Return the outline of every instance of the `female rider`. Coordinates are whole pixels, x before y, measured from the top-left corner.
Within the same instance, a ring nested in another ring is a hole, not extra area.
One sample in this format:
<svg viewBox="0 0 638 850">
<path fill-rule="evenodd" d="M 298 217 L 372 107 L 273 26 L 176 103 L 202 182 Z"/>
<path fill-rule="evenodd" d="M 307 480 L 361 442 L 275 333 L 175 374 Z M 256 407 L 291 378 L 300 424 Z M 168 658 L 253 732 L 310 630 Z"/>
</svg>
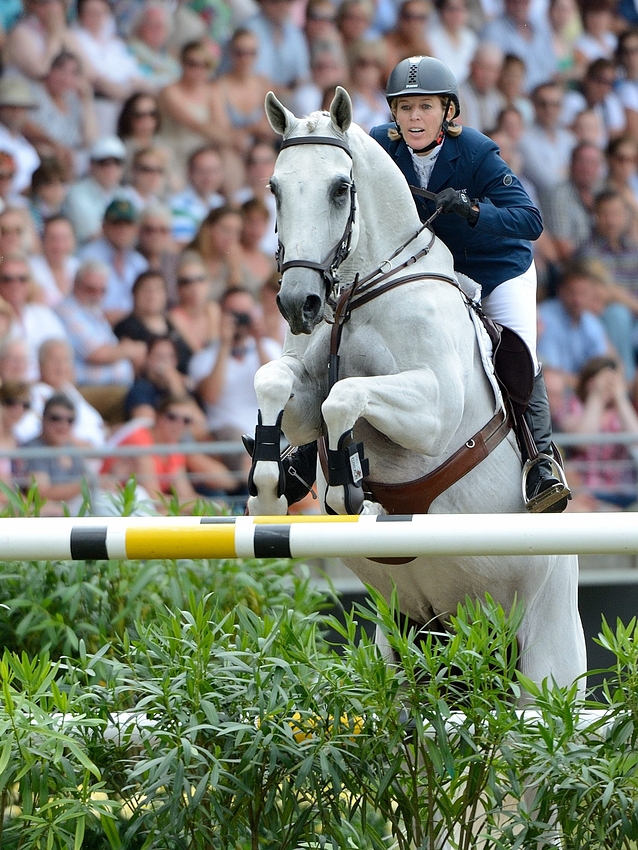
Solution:
<svg viewBox="0 0 638 850">
<path fill-rule="evenodd" d="M 417 56 L 402 60 L 390 74 L 385 93 L 395 122 L 372 128 L 371 135 L 393 158 L 412 187 L 429 190 L 432 200 L 415 194 L 415 203 L 423 222 L 439 211 L 431 226 L 452 253 L 456 270 L 478 282 L 482 288 L 482 308 L 490 318 L 516 331 L 530 349 L 535 369 L 534 387 L 525 416 L 540 453 L 552 455 L 550 413 L 544 379 L 536 357 L 536 275 L 531 244 L 542 232 L 541 217 L 520 182 L 501 158 L 496 144 L 476 130 L 453 124 L 460 111 L 457 83 L 452 73 L 444 63 L 432 57 Z M 527 510 L 557 512 L 565 509 L 570 493 L 565 484 L 556 477 L 552 462 L 542 458 L 533 464 L 527 477 L 526 504 Z"/>
</svg>

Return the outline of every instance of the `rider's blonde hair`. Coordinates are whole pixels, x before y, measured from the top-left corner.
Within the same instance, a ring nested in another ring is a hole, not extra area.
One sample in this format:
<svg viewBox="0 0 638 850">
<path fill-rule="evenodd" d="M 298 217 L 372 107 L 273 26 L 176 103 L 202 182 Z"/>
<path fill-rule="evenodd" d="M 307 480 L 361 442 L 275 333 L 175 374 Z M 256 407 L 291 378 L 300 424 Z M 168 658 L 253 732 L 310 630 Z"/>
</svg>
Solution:
<svg viewBox="0 0 638 850">
<path fill-rule="evenodd" d="M 459 136 L 462 131 L 462 126 L 455 124 L 453 120 L 448 123 L 447 134 L 453 137 Z M 388 137 L 393 141 L 398 141 L 403 137 L 397 128 L 390 128 L 388 131 Z M 438 95 L 444 110 L 448 104 L 452 105 L 447 95 Z M 396 105 L 399 98 L 393 98 L 390 102 L 390 108 L 393 118 L 395 118 Z"/>
</svg>

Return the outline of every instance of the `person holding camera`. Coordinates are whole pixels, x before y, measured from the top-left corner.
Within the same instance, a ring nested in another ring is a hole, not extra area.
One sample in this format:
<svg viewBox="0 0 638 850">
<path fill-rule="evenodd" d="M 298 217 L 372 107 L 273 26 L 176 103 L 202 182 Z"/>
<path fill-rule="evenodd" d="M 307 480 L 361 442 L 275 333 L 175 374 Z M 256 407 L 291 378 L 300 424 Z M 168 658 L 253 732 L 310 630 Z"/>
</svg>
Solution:
<svg viewBox="0 0 638 850">
<path fill-rule="evenodd" d="M 242 288 L 230 288 L 221 298 L 221 321 L 220 338 L 193 356 L 190 363 L 189 372 L 205 411 L 212 439 L 239 441 L 243 433 L 253 433 L 257 419 L 258 403 L 254 388 L 255 373 L 265 363 L 282 355 L 280 344 L 266 336 L 262 314 L 250 292 Z M 226 456 L 226 462 L 230 469 L 249 471 L 250 457 L 241 452 L 236 456 Z"/>
</svg>

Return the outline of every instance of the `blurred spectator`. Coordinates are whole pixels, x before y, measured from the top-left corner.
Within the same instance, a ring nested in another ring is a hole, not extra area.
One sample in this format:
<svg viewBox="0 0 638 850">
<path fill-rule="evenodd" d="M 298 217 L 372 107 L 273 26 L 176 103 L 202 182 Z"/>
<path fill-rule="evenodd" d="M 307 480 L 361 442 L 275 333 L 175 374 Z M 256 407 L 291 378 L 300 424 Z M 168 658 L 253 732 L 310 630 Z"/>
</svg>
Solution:
<svg viewBox="0 0 638 850">
<path fill-rule="evenodd" d="M 30 407 L 29 384 L 23 381 L 3 381 L 0 387 L 0 480 L 6 487 L 14 487 L 13 466 L 12 461 L 4 455 L 4 451 L 18 448 L 18 442 L 14 433 L 15 427 L 28 411 Z M 0 490 L 0 503 L 6 504 L 7 500 L 6 496 Z"/>
<path fill-rule="evenodd" d="M 295 115 L 308 115 L 313 112 L 321 109 L 324 93 L 329 87 L 340 85 L 348 86 L 349 73 L 345 53 L 340 38 L 334 39 L 317 40 L 312 44 L 310 66 L 311 75 L 308 81 L 296 87 L 290 98 L 291 107 Z"/>
<path fill-rule="evenodd" d="M 386 66 L 386 76 L 390 74 L 393 68 L 402 60 L 411 56 L 426 55 L 432 55 L 428 33 L 428 26 L 432 11 L 429 0 L 402 0 L 399 8 L 396 26 L 384 37 Z"/>
<path fill-rule="evenodd" d="M 82 491 L 90 476 L 82 458 L 77 453 L 69 452 L 68 454 L 49 457 L 26 458 L 20 461 L 20 476 L 26 478 L 26 487 L 32 480 L 37 484 L 40 497 L 47 501 L 41 510 L 41 515 L 52 516 L 77 515 L 83 501 Z M 72 402 L 62 393 L 55 393 L 46 402 L 43 410 L 41 435 L 26 443 L 26 447 L 49 447 L 53 448 L 70 447 L 77 444 L 71 430 L 76 420 L 75 408 Z"/>
<path fill-rule="evenodd" d="M 146 355 L 146 345 L 139 341 L 117 339 L 105 314 L 102 305 L 107 290 L 108 268 L 96 260 L 82 263 L 76 275 L 73 292 L 58 305 L 57 312 L 65 327 L 73 349 L 76 378 L 84 396 L 108 422 L 121 421 L 123 417 L 122 403 L 125 395 L 133 380 L 134 367 L 141 368 Z"/>
<path fill-rule="evenodd" d="M 571 126 L 577 114 L 587 108 L 592 109 L 601 119 L 605 133 L 604 146 L 611 139 L 623 133 L 626 128 L 626 121 L 624 108 L 618 96 L 613 90 L 615 79 L 615 65 L 612 60 L 604 58 L 595 59 L 588 67 L 582 82 L 582 91 L 568 90 L 565 95 L 562 119 L 565 126 Z"/>
<path fill-rule="evenodd" d="M 31 277 L 28 259 L 24 254 L 15 253 L 3 256 L 0 260 L 0 296 L 10 305 L 13 315 L 9 336 L 13 339 L 21 339 L 26 343 L 28 359 L 26 375 L 26 380 L 35 381 L 39 375 L 37 353 L 42 343 L 49 338 L 66 338 L 66 332 L 58 317 L 49 307 L 31 301 L 35 292 L 35 286 Z"/>
<path fill-rule="evenodd" d="M 602 150 L 607 144 L 607 138 L 602 119 L 598 113 L 592 109 L 587 108 L 577 114 L 571 126 L 571 130 L 575 136 L 576 144 L 587 143 L 594 145 Z"/>
<path fill-rule="evenodd" d="M 42 236 L 44 229 L 44 223 L 47 218 L 60 214 L 68 192 L 67 171 L 61 162 L 55 157 L 42 158 L 41 163 L 32 175 L 31 185 L 28 208 L 39 235 Z"/>
<path fill-rule="evenodd" d="M 88 62 L 88 76 L 98 97 L 95 104 L 100 134 L 107 135 L 114 133 L 119 112 L 122 104 L 133 91 L 151 90 L 152 86 L 144 79 L 140 68 L 124 41 L 117 36 L 112 12 L 108 0 L 77 0 L 77 19 L 75 27 L 75 34 L 80 43 L 82 54 Z"/>
<path fill-rule="evenodd" d="M 200 258 L 192 252 L 186 252 L 179 263 L 177 274 L 178 303 L 168 311 L 171 323 L 188 346 L 192 355 L 219 340 L 221 311 L 218 303 L 209 299 L 210 282 L 205 268 Z"/>
<path fill-rule="evenodd" d="M 165 445 L 176 445 L 176 452 L 168 455 L 141 454 L 133 458 L 108 458 L 102 468 L 102 473 L 114 476 L 124 483 L 132 474 L 152 498 L 160 501 L 165 497 L 174 493 L 182 504 L 193 501 L 198 495 L 192 486 L 186 473 L 186 457 L 179 449 L 193 423 L 196 412 L 196 407 L 193 401 L 187 397 L 179 395 L 169 395 L 161 404 L 154 424 L 149 425 L 143 424 L 129 433 L 119 444 L 123 446 L 131 445 L 142 446 Z M 220 472 L 220 482 L 222 486 L 229 483 L 235 484 L 226 471 Z"/>
<path fill-rule="evenodd" d="M 384 70 L 385 53 L 383 41 L 378 40 L 366 40 L 357 42 L 351 46 L 348 56 L 350 71 L 350 83 L 348 89 L 353 105 L 353 120 L 367 132 L 374 126 L 390 121 L 391 117 L 385 95 L 385 83 Z"/>
<path fill-rule="evenodd" d="M 18 252 L 30 254 L 39 250 L 39 238 L 32 220 L 24 206 L 16 207 L 7 206 L 0 214 L 0 257 Z"/>
<path fill-rule="evenodd" d="M 72 428 L 72 434 L 76 441 L 87 445 L 102 446 L 105 442 L 107 429 L 103 419 L 96 409 L 86 401 L 75 385 L 75 378 L 73 364 L 73 351 L 71 346 L 66 340 L 50 339 L 43 343 L 38 353 L 40 373 L 40 381 L 31 386 L 28 396 L 31 402 L 30 407 L 15 425 L 15 434 L 20 442 L 24 443 L 38 436 L 41 424 L 41 419 L 46 401 L 56 393 L 62 393 L 73 403 L 76 413 L 76 420 Z"/>
<path fill-rule="evenodd" d="M 495 126 L 502 103 L 501 96 L 496 86 L 502 66 L 504 57 L 499 47 L 488 43 L 480 43 L 477 48 L 470 64 L 470 71 L 469 76 L 465 83 L 459 86 L 459 93 L 461 108 L 460 120 L 465 125 L 486 133 L 491 131 Z"/>
<path fill-rule="evenodd" d="M 545 213 L 545 226 L 555 241 L 560 260 L 568 260 L 577 248 L 589 239 L 593 221 L 594 198 L 601 185 L 604 163 L 602 152 L 594 145 L 587 143 L 581 143 L 572 150 L 569 179 L 555 187 L 547 201 Z"/>
<path fill-rule="evenodd" d="M 517 55 L 524 63 L 526 72 L 524 89 L 528 92 L 541 83 L 553 78 L 557 70 L 557 60 L 554 53 L 552 36 L 547 21 L 539 18 L 533 19 L 530 15 L 530 0 L 504 0 L 504 12 L 486 24 L 481 34 L 483 40 L 496 44 L 507 54 Z"/>
<path fill-rule="evenodd" d="M 257 142 L 249 153 L 247 161 L 247 185 L 233 196 L 233 201 L 238 204 L 242 204 L 247 200 L 254 197 L 263 201 L 270 212 L 270 224 L 262 240 L 261 247 L 264 252 L 274 256 L 277 249 L 276 222 L 276 205 L 274 197 L 269 188 L 269 182 L 274 170 L 276 155 L 274 147 L 266 142 Z"/>
<path fill-rule="evenodd" d="M 291 13 L 291 3 L 286 0 L 259 0 L 259 11 L 245 22 L 244 26 L 253 32 L 257 39 L 258 53 L 254 68 L 255 72 L 270 80 L 277 86 L 291 90 L 309 78 L 309 60 L 308 47 L 302 30 L 294 23 Z"/>
<path fill-rule="evenodd" d="M 189 361 L 192 352 L 173 325 L 167 314 L 167 295 L 165 281 L 157 271 L 145 271 L 138 276 L 133 286 L 133 311 L 115 325 L 114 331 L 118 339 L 140 340 L 149 345 L 152 339 L 159 336 L 169 338 L 174 345 L 177 353 L 177 367 L 183 374 L 187 374 Z"/>
<path fill-rule="evenodd" d="M 145 340 L 148 350 L 145 362 L 140 374 L 136 377 L 125 398 L 125 414 L 127 419 L 143 417 L 154 419 L 161 401 L 168 395 L 187 395 L 188 381 L 186 377 L 178 368 L 178 355 L 175 341 L 168 335 L 155 335 Z M 203 416 L 198 417 L 202 423 Z"/>
<path fill-rule="evenodd" d="M 631 218 L 630 225 L 630 232 L 633 237 L 638 237 L 638 141 L 632 135 L 624 135 L 611 141 L 606 149 L 607 171 L 606 186 L 618 192 L 622 197 L 630 212 Z"/>
<path fill-rule="evenodd" d="M 29 256 L 29 261 L 34 281 L 43 293 L 45 303 L 50 307 L 55 307 L 65 297 L 71 293 L 75 276 L 80 264 L 79 260 L 75 255 L 75 240 L 72 227 L 68 219 L 60 215 L 55 215 L 45 221 L 42 243 L 42 254 Z"/>
<path fill-rule="evenodd" d="M 54 58 L 48 73 L 39 84 L 31 86 L 35 105 L 29 117 L 25 132 L 42 156 L 56 156 L 67 168 L 67 178 L 84 173 L 88 163 L 88 150 L 98 136 L 97 120 L 95 115 L 92 85 L 83 75 L 80 62 L 76 56 L 65 51 Z"/>
<path fill-rule="evenodd" d="M 560 125 L 560 116 L 563 96 L 561 87 L 554 83 L 550 82 L 538 85 L 531 94 L 535 115 L 534 122 L 525 129 L 519 145 L 523 161 L 523 175 L 531 181 L 541 199 L 544 208 L 547 195 L 557 185 L 567 179 L 571 155 L 575 142 L 573 134 Z"/>
<path fill-rule="evenodd" d="M 517 55 L 509 54 L 505 56 L 497 84 L 502 99 L 503 107 L 514 106 L 519 110 L 525 125 L 529 125 L 533 119 L 534 111 L 530 100 L 524 93 L 523 88 L 525 76 L 525 65 Z"/>
<path fill-rule="evenodd" d="M 163 150 L 150 147 L 136 151 L 133 156 L 130 180 L 127 186 L 127 196 L 133 203 L 139 214 L 150 205 L 156 205 L 165 199 L 167 184 L 167 164 Z"/>
<path fill-rule="evenodd" d="M 169 4 L 151 0 L 144 4 L 132 29 L 132 36 L 128 41 L 128 46 L 133 55 L 144 78 L 154 90 L 158 89 L 175 81 L 180 75 L 179 62 L 166 50 L 171 28 L 171 16 Z"/>
<path fill-rule="evenodd" d="M 624 108 L 627 125 L 627 132 L 635 138 L 638 138 L 638 26 L 620 33 L 618 40 L 617 57 L 622 72 L 622 76 L 616 87 L 617 94 Z"/>
<path fill-rule="evenodd" d="M 306 6 L 304 32 L 311 56 L 314 52 L 315 44 L 335 41 L 340 41 L 340 36 L 336 26 L 337 15 L 335 5 L 331 0 L 309 0 Z"/>
<path fill-rule="evenodd" d="M 188 158 L 188 185 L 183 191 L 171 197 L 169 201 L 173 217 L 172 228 L 173 238 L 179 246 L 184 246 L 194 238 L 201 223 L 209 212 L 225 203 L 224 197 L 220 192 L 223 181 L 223 163 L 221 153 L 216 146 L 209 144 L 194 151 Z"/>
<path fill-rule="evenodd" d="M 24 339 L 17 338 L 12 339 L 5 335 L 0 343 L 0 386 L 9 381 L 21 381 L 28 382 L 28 372 L 29 364 L 28 347 Z M 8 303 L 2 299 L 1 303 L 3 306 L 2 315 L 3 323 L 5 320 L 4 306 Z"/>
<path fill-rule="evenodd" d="M 429 39 L 432 50 L 432 55 L 445 63 L 452 71 L 459 85 L 465 82 L 469 75 L 470 63 L 478 45 L 478 38 L 476 32 L 468 25 L 469 17 L 467 0 L 436 0 L 435 4 L 438 14 L 438 19 L 432 22 L 429 29 Z"/>
<path fill-rule="evenodd" d="M 135 249 L 139 230 L 137 211 L 131 201 L 123 198 L 113 200 L 105 210 L 102 228 L 103 236 L 86 244 L 79 252 L 79 256 L 82 261 L 95 260 L 105 265 L 109 272 L 106 296 L 100 304 L 112 324 L 130 311 L 133 305 L 132 292 L 133 284 L 138 275 L 147 269 L 147 260 Z"/>
<path fill-rule="evenodd" d="M 149 269 L 160 273 L 165 281 L 168 293 L 169 302 L 174 304 L 177 300 L 177 290 L 176 279 L 179 256 L 171 234 L 172 219 L 170 210 L 166 206 L 151 204 L 140 215 L 137 251 L 146 259 Z"/>
<path fill-rule="evenodd" d="M 0 150 L 0 213 L 8 206 L 14 206 L 21 205 L 24 201 L 23 197 L 13 190 L 13 184 L 16 173 L 16 162 L 13 155 L 4 150 Z"/>
<path fill-rule="evenodd" d="M 519 109 L 515 106 L 511 105 L 505 107 L 500 111 L 496 121 L 495 132 L 507 135 L 512 142 L 518 147 L 522 138 L 526 127 Z M 493 135 L 492 131 L 489 135 Z"/>
<path fill-rule="evenodd" d="M 574 387 L 580 370 L 590 358 L 598 356 L 611 356 L 612 351 L 602 322 L 590 311 L 595 283 L 587 269 L 580 264 L 567 268 L 559 282 L 557 297 L 542 302 L 538 308 L 539 322 L 538 355 L 543 364 L 562 373 L 568 386 Z"/>
<path fill-rule="evenodd" d="M 574 57 L 577 77 L 582 77 L 590 63 L 599 58 L 605 58 L 612 59 L 616 48 L 617 38 L 613 31 L 615 2 L 611 0 L 580 0 L 580 9 L 583 28 L 583 32 L 574 44 Z"/>
<path fill-rule="evenodd" d="M 607 189 L 596 196 L 594 207 L 595 218 L 592 236 L 577 252 L 577 258 L 588 260 L 599 260 L 607 270 L 614 285 L 613 296 L 609 299 L 622 304 L 634 315 L 634 326 L 638 331 L 638 242 L 629 236 L 630 213 L 621 195 L 613 189 Z"/>
<path fill-rule="evenodd" d="M 276 270 L 276 264 L 273 256 L 265 253 L 260 247 L 265 232 L 269 225 L 269 211 L 265 204 L 259 198 L 253 198 L 242 204 L 242 227 L 240 239 L 242 262 L 245 271 L 246 287 L 258 299 L 261 288 Z"/>
<path fill-rule="evenodd" d="M 106 208 L 122 189 L 121 185 L 126 148 L 118 137 L 108 136 L 98 140 L 91 148 L 89 172 L 87 176 L 74 183 L 70 188 L 63 207 L 63 213 L 71 220 L 78 243 L 82 244 L 101 235 L 103 218 Z"/>
<path fill-rule="evenodd" d="M 33 173 L 40 163 L 39 155 L 23 133 L 24 128 L 28 120 L 29 113 L 36 105 L 28 85 L 23 79 L 13 76 L 2 76 L 0 80 L 0 149 L 10 154 L 15 161 L 15 172 L 11 188 L 13 192 L 20 193 L 29 187 Z M 56 4 L 60 0 L 53 0 Z"/>
<path fill-rule="evenodd" d="M 193 356 L 189 372 L 196 385 L 198 394 L 204 406 L 211 435 L 218 440 L 238 440 L 242 434 L 253 432 L 257 417 L 257 401 L 253 384 L 256 371 L 261 365 L 281 355 L 281 349 L 278 344 L 264 336 L 263 318 L 249 292 L 239 289 L 230 289 L 224 295 L 222 301 L 221 339 Z M 250 459 L 246 453 L 239 456 L 231 456 L 227 458 L 229 468 L 249 471 Z"/>
<path fill-rule="evenodd" d="M 625 382 L 615 360 L 608 357 L 596 357 L 588 361 L 580 371 L 576 385 L 575 397 L 568 413 L 561 418 L 560 426 L 565 432 L 586 435 L 628 433 L 638 435 L 638 417 L 629 399 Z M 571 462 L 579 466 L 583 482 L 598 500 L 623 509 L 636 501 L 636 481 L 635 466 L 627 446 L 619 444 L 595 444 L 587 443 L 571 454 Z"/>
<path fill-rule="evenodd" d="M 570 81 L 576 77 L 574 53 L 574 43 L 581 29 L 578 6 L 574 0 L 549 0 L 548 20 L 551 30 L 552 43 L 557 62 L 557 68 L 556 79 L 562 82 Z"/>
<path fill-rule="evenodd" d="M 242 261 L 242 254 L 239 240 L 242 228 L 241 213 L 235 208 L 224 206 L 211 211 L 203 221 L 195 237 L 188 247 L 190 251 L 194 251 L 201 259 L 207 271 L 210 285 L 208 297 L 212 300 L 219 300 L 226 289 L 245 286 L 248 277 Z"/>
<path fill-rule="evenodd" d="M 169 176 L 169 185 L 173 188 L 181 187 L 183 180 L 182 175 L 178 174 L 172 164 L 173 156 L 172 151 L 162 142 L 160 133 L 161 127 L 160 114 L 155 95 L 142 92 L 137 92 L 130 96 L 124 103 L 118 119 L 117 130 L 118 137 L 123 141 L 126 150 L 124 175 L 126 179 L 130 179 L 133 156 L 137 151 L 151 148 L 161 150 L 168 164 Z"/>
<path fill-rule="evenodd" d="M 9 32 L 3 52 L 3 60 L 6 68 L 17 70 L 32 80 L 40 80 L 46 76 L 55 57 L 65 50 L 79 57 L 83 56 L 82 49 L 75 33 L 66 24 L 66 0 L 49 0 L 45 2 L 38 0 L 23 0 L 25 15 Z"/>
<path fill-rule="evenodd" d="M 175 166 L 184 176 L 190 155 L 205 144 L 213 143 L 218 146 L 223 157 L 225 171 L 224 179 L 233 185 L 243 174 L 241 155 L 245 141 L 242 137 L 234 138 L 218 89 L 209 81 L 213 64 L 209 51 L 203 42 L 195 41 L 185 45 L 180 55 L 182 72 L 179 79 L 161 90 L 157 98 L 162 120 L 162 140 L 172 150 Z"/>
<path fill-rule="evenodd" d="M 275 135 L 266 118 L 264 106 L 265 95 L 273 88 L 273 82 L 255 70 L 258 53 L 258 40 L 256 35 L 248 29 L 240 28 L 232 36 L 229 46 L 230 65 L 227 72 L 217 77 L 213 84 L 222 103 L 233 138 L 241 151 L 245 152 L 256 138 L 274 139 Z"/>
<path fill-rule="evenodd" d="M 346 49 L 356 42 L 368 35 L 374 18 L 374 6 L 371 0 L 342 0 L 337 9 L 337 27 L 342 39 L 343 44 Z"/>
</svg>

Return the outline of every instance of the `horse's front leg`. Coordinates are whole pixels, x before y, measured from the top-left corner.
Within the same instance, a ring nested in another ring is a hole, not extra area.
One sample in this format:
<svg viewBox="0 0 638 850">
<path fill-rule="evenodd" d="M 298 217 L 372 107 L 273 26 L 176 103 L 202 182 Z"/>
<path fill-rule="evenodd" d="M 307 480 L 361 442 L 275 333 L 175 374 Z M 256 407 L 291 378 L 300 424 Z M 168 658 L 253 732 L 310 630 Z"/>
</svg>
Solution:
<svg viewBox="0 0 638 850">
<path fill-rule="evenodd" d="M 327 508 L 339 514 L 358 513 L 363 507 L 362 480 L 366 473 L 361 451 L 353 439 L 353 428 L 358 419 L 364 418 L 375 428 L 396 444 L 420 454 L 435 457 L 444 452 L 451 437 L 459 426 L 463 411 L 463 385 L 451 373 L 446 375 L 445 389 L 430 369 L 425 368 L 379 377 L 356 377 L 344 379 L 335 384 L 322 406 L 322 413 L 328 432 L 328 458 L 329 478 L 325 501 Z M 377 508 L 367 502 L 365 511 L 379 513 Z"/>
</svg>

